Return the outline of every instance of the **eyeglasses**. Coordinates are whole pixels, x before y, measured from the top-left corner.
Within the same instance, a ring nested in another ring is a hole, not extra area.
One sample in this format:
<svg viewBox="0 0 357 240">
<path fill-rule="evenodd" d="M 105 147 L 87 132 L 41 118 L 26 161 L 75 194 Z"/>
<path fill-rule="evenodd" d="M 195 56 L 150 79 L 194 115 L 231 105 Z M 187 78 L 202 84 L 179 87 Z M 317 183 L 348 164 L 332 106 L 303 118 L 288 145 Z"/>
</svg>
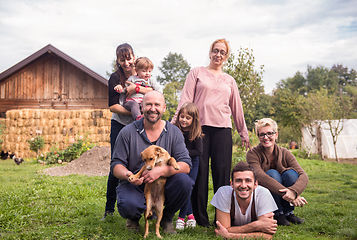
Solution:
<svg viewBox="0 0 357 240">
<path fill-rule="evenodd" d="M 269 139 L 271 137 L 275 134 L 277 133 L 275 132 L 267 132 L 265 133 L 259 133 L 258 136 L 260 138 L 264 138 L 266 135 Z"/>
<path fill-rule="evenodd" d="M 226 56 L 228 54 L 226 52 L 222 50 L 220 52 L 218 49 L 214 49 L 213 48 L 212 53 L 214 53 L 216 56 L 219 52 L 222 56 Z"/>
</svg>

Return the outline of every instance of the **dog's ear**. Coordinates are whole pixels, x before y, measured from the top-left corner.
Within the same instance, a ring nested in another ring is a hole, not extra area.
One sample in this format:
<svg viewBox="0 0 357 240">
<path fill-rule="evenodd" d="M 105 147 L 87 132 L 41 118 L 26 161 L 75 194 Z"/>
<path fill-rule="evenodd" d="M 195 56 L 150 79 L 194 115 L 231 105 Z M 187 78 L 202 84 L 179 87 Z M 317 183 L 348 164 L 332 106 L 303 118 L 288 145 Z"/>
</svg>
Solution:
<svg viewBox="0 0 357 240">
<path fill-rule="evenodd" d="M 162 153 L 161 148 L 162 147 L 157 147 L 159 146 L 155 147 L 155 154 L 158 156 Z"/>
<path fill-rule="evenodd" d="M 140 155 L 143 161 L 145 161 L 143 154 L 143 151 Z"/>
</svg>

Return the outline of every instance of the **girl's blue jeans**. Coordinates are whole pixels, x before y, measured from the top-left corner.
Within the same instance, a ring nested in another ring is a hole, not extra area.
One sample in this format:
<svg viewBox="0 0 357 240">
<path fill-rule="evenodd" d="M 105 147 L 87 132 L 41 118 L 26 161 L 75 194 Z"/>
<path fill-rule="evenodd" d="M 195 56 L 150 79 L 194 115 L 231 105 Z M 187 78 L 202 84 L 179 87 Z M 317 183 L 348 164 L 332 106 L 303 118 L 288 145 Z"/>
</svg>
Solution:
<svg viewBox="0 0 357 240">
<path fill-rule="evenodd" d="M 180 210 L 179 215 L 179 217 L 184 219 L 187 216 L 193 213 L 192 205 L 191 200 L 191 193 L 190 196 L 186 203 L 184 205 Z M 199 157 L 197 156 L 193 158 L 192 159 L 192 168 L 189 174 L 188 174 L 193 181 L 195 182 L 197 177 L 199 164 Z"/>
</svg>

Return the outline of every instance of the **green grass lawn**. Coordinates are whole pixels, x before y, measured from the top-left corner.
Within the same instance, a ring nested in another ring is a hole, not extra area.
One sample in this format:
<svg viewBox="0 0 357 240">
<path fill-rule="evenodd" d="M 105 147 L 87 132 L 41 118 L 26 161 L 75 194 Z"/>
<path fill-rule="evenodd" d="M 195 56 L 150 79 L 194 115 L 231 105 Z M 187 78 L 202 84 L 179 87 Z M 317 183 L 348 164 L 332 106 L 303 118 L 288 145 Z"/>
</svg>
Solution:
<svg viewBox="0 0 357 240">
<path fill-rule="evenodd" d="M 129 233 L 125 227 L 126 220 L 120 217 L 116 210 L 114 217 L 109 217 L 104 221 L 100 221 L 104 213 L 106 185 L 107 177 L 91 177 L 80 175 L 74 175 L 62 177 L 52 177 L 47 175 L 39 174 L 40 170 L 49 166 L 42 166 L 32 161 L 26 161 L 18 166 L 11 160 L 0 161 L 0 239 L 142 239 L 144 230 L 144 220 L 140 220 L 141 228 L 140 234 Z M 305 219 L 305 224 L 286 227 L 279 227 L 274 239 L 357 239 L 357 165 L 340 164 L 315 160 L 297 159 L 310 177 L 310 181 L 307 188 L 302 195 L 308 200 L 308 204 L 295 210 L 296 215 Z M 214 234 L 214 227 L 208 228 L 198 227 L 194 229 L 185 230 L 174 236 L 162 234 L 164 239 L 218 239 Z M 148 239 L 156 239 L 153 222 Z M 212 222 L 214 213 L 214 209 L 210 204 L 208 210 Z M 210 196 L 212 198 L 212 188 Z"/>
</svg>

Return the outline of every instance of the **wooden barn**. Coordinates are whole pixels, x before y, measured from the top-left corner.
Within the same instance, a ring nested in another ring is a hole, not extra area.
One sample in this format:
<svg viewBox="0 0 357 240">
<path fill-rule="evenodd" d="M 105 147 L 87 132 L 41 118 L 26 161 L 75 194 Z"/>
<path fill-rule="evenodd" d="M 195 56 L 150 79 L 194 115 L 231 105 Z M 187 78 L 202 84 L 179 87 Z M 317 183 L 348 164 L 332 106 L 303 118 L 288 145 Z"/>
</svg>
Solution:
<svg viewBox="0 0 357 240">
<path fill-rule="evenodd" d="M 0 74 L 0 111 L 1 117 L 4 117 L 5 112 L 12 109 L 55 109 L 59 110 L 96 109 L 101 109 L 108 108 L 108 80 L 88 68 L 51 45 L 47 45 L 22 61 Z"/>
</svg>

